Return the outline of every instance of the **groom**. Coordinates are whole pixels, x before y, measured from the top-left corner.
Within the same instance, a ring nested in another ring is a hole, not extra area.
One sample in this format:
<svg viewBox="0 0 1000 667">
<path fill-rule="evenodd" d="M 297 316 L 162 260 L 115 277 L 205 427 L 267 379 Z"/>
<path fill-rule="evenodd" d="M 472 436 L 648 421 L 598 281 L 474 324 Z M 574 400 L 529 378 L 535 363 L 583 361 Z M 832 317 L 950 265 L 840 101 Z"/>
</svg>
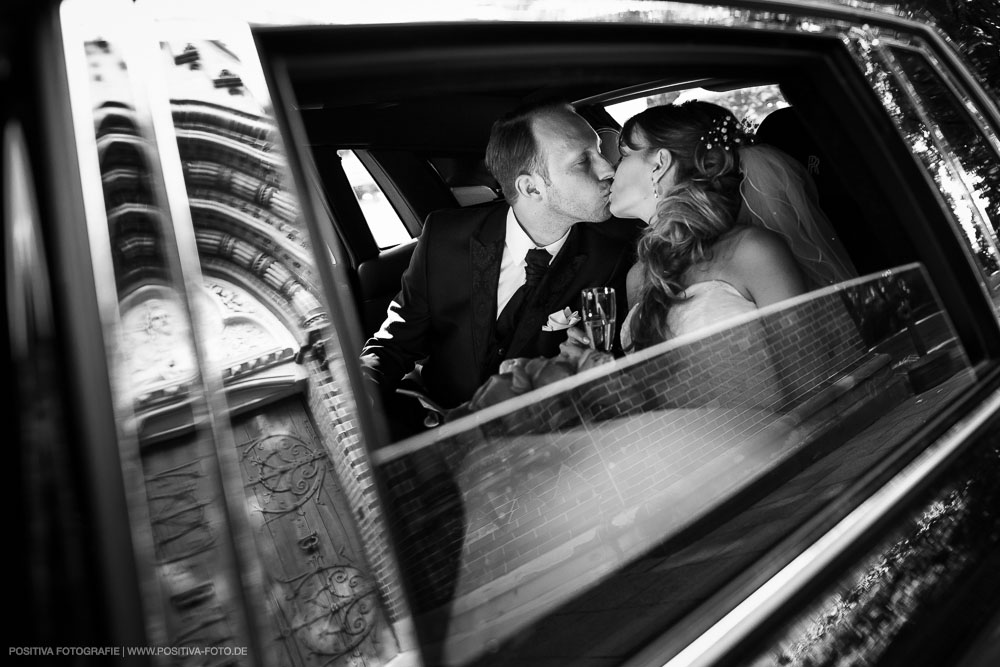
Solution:
<svg viewBox="0 0 1000 667">
<path fill-rule="evenodd" d="M 614 168 L 601 154 L 597 133 L 568 105 L 548 105 L 515 111 L 494 123 L 486 152 L 486 164 L 501 186 L 506 202 L 433 213 L 428 216 L 397 295 L 380 330 L 365 345 L 360 358 L 367 376 L 378 385 L 389 414 L 398 418 L 396 387 L 418 362 L 422 363 L 421 377 L 428 396 L 447 409 L 466 401 L 506 358 L 555 355 L 566 333 L 543 331 L 549 315 L 566 307 L 577 311 L 582 288 L 605 285 L 616 287 L 620 311 L 624 313 L 625 277 L 633 258 L 633 244 L 621 235 L 608 235 L 591 223 L 609 219 L 609 198 Z M 406 435 L 397 428 L 394 437 Z"/>
</svg>

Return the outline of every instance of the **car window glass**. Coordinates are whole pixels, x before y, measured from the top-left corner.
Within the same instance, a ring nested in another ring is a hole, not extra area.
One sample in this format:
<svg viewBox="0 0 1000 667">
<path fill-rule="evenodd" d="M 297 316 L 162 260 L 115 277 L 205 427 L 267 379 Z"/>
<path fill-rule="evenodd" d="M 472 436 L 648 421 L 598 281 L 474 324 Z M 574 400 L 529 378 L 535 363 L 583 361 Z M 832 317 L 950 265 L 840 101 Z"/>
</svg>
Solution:
<svg viewBox="0 0 1000 667">
<path fill-rule="evenodd" d="M 606 106 L 606 111 L 621 125 L 630 117 L 648 107 L 674 103 L 678 104 L 694 99 L 716 103 L 732 110 L 737 119 L 742 121 L 747 129 L 752 130 L 771 112 L 789 106 L 777 85 L 767 85 L 722 91 L 715 91 L 698 88 L 672 91 L 629 100 Z"/>
<path fill-rule="evenodd" d="M 350 183 L 377 245 L 383 249 L 407 242 L 412 238 L 401 220 L 377 183 L 352 150 L 341 150 L 337 152 L 341 158 L 344 171 Z"/>
<path fill-rule="evenodd" d="M 995 420 L 967 444 L 966 453 L 945 480 L 918 497 L 918 503 L 886 531 L 880 531 L 878 544 L 853 562 L 844 574 L 825 592 L 812 598 L 806 608 L 766 641 L 758 656 L 743 648 L 741 663 L 761 667 L 778 664 L 821 664 L 836 656 L 851 655 L 856 664 L 956 664 L 952 644 L 940 640 L 941 634 L 959 637 L 959 646 L 969 646 L 971 638 L 981 631 L 996 642 L 988 624 L 995 611 L 989 583 L 983 586 L 976 568 L 994 552 L 999 518 L 995 509 L 1000 499 L 1000 458 L 997 451 L 998 427 Z M 956 591 L 978 587 L 956 611 Z M 931 632 L 914 632 L 914 628 L 929 628 Z"/>
<path fill-rule="evenodd" d="M 718 591 L 733 574 L 749 566 L 817 512 L 835 507 L 841 492 L 866 469 L 907 447 L 908 437 L 974 380 L 967 358 L 921 266 L 909 265 L 798 297 L 574 375 L 556 359 L 524 367 L 528 379 L 499 375 L 487 390 L 499 398 L 476 414 L 378 452 L 402 561 L 411 580 L 423 641 L 441 647 L 446 663 L 493 664 L 493 648 L 511 664 L 545 657 L 568 665 L 581 654 L 626 655 L 637 647 L 628 642 L 680 619 L 689 608 Z M 574 645 L 564 656 L 551 647 Z"/>
</svg>

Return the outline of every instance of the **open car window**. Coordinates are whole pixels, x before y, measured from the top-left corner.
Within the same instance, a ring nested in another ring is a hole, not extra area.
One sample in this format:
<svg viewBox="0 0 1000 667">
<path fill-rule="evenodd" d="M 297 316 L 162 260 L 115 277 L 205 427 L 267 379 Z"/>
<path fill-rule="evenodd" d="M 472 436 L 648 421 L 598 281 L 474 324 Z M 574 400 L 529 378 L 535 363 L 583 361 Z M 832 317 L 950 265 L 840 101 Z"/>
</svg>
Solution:
<svg viewBox="0 0 1000 667">
<path fill-rule="evenodd" d="M 748 85 L 732 86 L 761 123 L 779 110 L 760 137 L 795 156 L 817 179 L 821 198 L 861 277 L 556 382 L 544 382 L 482 411 L 372 452 L 388 523 L 424 653 L 430 663 L 465 664 L 571 663 L 582 655 L 626 657 L 662 631 L 688 637 L 720 618 L 727 605 L 704 607 L 711 601 L 740 599 L 793 559 L 817 532 L 839 520 L 866 495 L 871 483 L 926 446 L 943 416 L 975 386 L 990 343 L 970 332 L 957 302 L 969 302 L 970 275 L 956 276 L 948 266 L 968 259 L 965 239 L 935 190 L 922 185 L 920 167 L 892 125 L 892 118 L 841 41 L 793 40 L 779 59 L 743 35 L 725 44 L 741 53 L 712 72 L 720 78 L 738 72 Z M 430 76 L 419 89 L 388 65 L 368 69 L 364 90 L 335 95 L 336 82 L 356 79 L 346 65 L 359 55 L 315 44 L 329 69 L 318 77 L 305 48 L 275 70 L 305 109 L 300 145 L 329 143 L 333 127 L 351 127 L 344 136 L 362 142 L 362 126 L 344 121 L 362 117 L 371 99 L 396 143 L 436 140 L 454 151 L 460 135 L 426 132 L 413 140 L 398 121 L 463 101 L 467 120 L 487 129 L 491 120 L 479 98 L 484 72 L 492 73 L 495 94 L 567 75 L 560 59 L 538 55 L 530 74 L 505 62 L 504 28 L 450 32 L 455 56 L 426 66 L 447 68 L 449 77 Z M 662 82 L 664 60 L 678 64 L 677 81 L 704 78 L 698 49 L 670 51 L 668 36 L 621 28 L 621 41 L 651 48 L 632 68 L 651 82 Z M 633 80 L 610 83 L 600 64 L 573 50 L 587 27 L 567 32 L 565 58 L 578 58 L 592 66 L 574 94 L 584 107 L 594 107 L 598 92 L 628 89 L 646 105 Z M 408 41 L 435 42 L 434 26 L 402 40 L 391 28 L 370 30 L 362 49 L 378 49 L 385 62 L 403 57 Z M 290 37 L 277 31 L 261 36 L 262 49 L 284 53 Z M 700 48 L 720 47 L 715 34 L 698 33 Z M 921 185 L 903 197 L 899 179 L 913 179 Z M 368 115 L 370 141 L 387 140 Z M 629 111 L 600 106 L 617 124 Z M 769 73 L 777 84 L 766 89 L 752 86 Z M 614 43 L 612 26 L 601 26 L 602 39 Z M 977 319 L 988 311 L 970 304 Z"/>
<path fill-rule="evenodd" d="M 736 118 L 749 130 L 757 128 L 767 115 L 774 111 L 789 106 L 777 85 L 762 85 L 756 86 L 730 88 L 728 85 L 717 89 L 707 89 L 699 87 L 669 90 L 609 104 L 604 109 L 620 125 L 632 116 L 649 107 L 665 104 L 680 104 L 686 101 L 695 99 L 714 103 L 732 110 Z"/>
</svg>

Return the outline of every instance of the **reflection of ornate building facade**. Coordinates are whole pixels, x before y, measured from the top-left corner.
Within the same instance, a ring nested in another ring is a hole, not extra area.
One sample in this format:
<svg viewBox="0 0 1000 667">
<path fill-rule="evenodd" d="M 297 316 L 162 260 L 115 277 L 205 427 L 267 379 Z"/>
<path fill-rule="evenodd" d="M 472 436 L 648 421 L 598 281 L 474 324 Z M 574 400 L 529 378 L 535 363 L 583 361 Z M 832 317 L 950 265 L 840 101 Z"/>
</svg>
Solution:
<svg viewBox="0 0 1000 667">
<path fill-rule="evenodd" d="M 153 156 L 124 84 L 125 65 L 111 44 L 99 39 L 87 45 L 91 59 L 96 131 L 119 302 L 119 353 L 116 383 L 135 420 L 149 522 L 134 524 L 139 545 L 148 540 L 162 606 L 162 626 L 151 639 L 173 645 L 240 645 L 250 627 L 264 630 L 259 645 L 280 664 L 325 665 L 381 662 L 399 651 L 390 626 L 399 598 L 398 584 L 387 572 L 385 539 L 350 397 L 334 379 L 344 363 L 338 351 L 324 345 L 329 320 L 322 304 L 314 256 L 292 195 L 271 122 L 241 86 L 238 60 L 221 43 L 207 42 L 175 52 L 164 45 L 166 76 L 203 281 L 199 289 L 180 290 L 172 257 L 173 234 L 158 194 Z M 236 572 L 229 543 L 238 540 L 225 518 L 224 488 L 243 488 L 266 600 L 243 600 L 221 573 Z M 221 378 L 234 442 L 214 440 L 204 421 L 201 373 Z M 242 478 L 219 486 L 219 446 L 234 446 Z M 267 606 L 266 619 L 243 618 L 244 611 Z"/>
</svg>

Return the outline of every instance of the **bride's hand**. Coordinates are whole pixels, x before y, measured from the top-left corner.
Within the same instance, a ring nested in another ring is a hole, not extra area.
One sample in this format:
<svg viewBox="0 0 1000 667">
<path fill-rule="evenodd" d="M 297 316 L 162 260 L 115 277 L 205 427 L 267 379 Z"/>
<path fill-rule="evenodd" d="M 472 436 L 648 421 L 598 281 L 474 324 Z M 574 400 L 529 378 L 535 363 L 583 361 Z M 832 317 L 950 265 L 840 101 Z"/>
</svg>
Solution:
<svg viewBox="0 0 1000 667">
<path fill-rule="evenodd" d="M 590 348 L 589 344 L 590 342 L 583 327 L 579 326 L 574 326 L 566 330 L 567 338 L 564 342 L 560 344 L 560 356 L 577 365 L 581 356 Z"/>
</svg>

